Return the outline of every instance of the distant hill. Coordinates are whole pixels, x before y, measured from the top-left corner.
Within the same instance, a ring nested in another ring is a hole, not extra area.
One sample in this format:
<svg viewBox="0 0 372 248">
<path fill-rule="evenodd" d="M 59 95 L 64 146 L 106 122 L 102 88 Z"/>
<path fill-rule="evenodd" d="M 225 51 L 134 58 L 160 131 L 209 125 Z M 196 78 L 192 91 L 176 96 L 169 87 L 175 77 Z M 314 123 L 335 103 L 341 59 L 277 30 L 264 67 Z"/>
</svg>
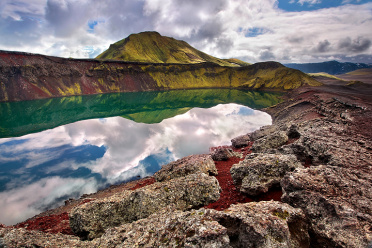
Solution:
<svg viewBox="0 0 372 248">
<path fill-rule="evenodd" d="M 307 63 L 299 64 L 293 63 L 289 64 L 285 64 L 287 67 L 300 70 L 305 73 L 316 73 L 323 72 L 334 75 L 344 74 L 353 71 L 360 69 L 368 68 L 372 68 L 372 65 L 370 65 L 362 63 L 353 63 L 347 62 L 343 63 L 336 61 L 327 61 L 329 62 L 313 63 Z"/>
<path fill-rule="evenodd" d="M 226 88 L 265 89 L 285 91 L 303 86 L 317 86 L 322 84 L 299 70 L 288 68 L 277 62 L 266 62 L 258 63 L 247 66 L 222 66 L 213 62 L 179 64 L 151 63 L 102 60 L 80 59 L 68 59 L 27 53 L 0 51 L 0 101 L 18 101 L 76 95 L 83 95 L 118 92 L 130 92 L 155 91 L 179 89 Z"/>
<path fill-rule="evenodd" d="M 245 63 L 238 60 L 230 61 L 219 59 L 202 52 L 194 48 L 184 41 L 175 39 L 170 37 L 163 36 L 156 32 L 143 32 L 136 34 L 132 34 L 126 38 L 110 45 L 109 49 L 97 56 L 97 59 L 108 60 L 120 60 L 132 62 L 164 63 L 178 63 L 185 64 L 207 62 L 212 62 L 224 66 L 236 66 Z"/>
</svg>

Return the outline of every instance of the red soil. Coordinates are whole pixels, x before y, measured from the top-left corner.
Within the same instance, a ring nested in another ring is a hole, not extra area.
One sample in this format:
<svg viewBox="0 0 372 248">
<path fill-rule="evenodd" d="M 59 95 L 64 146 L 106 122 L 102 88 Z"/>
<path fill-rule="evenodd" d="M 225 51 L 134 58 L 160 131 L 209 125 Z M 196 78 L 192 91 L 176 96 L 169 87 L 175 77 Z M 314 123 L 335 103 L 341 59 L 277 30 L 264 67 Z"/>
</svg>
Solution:
<svg viewBox="0 0 372 248">
<path fill-rule="evenodd" d="M 15 228 L 25 228 L 29 230 L 37 230 L 42 231 L 48 233 L 60 233 L 70 235 L 74 235 L 70 227 L 68 214 L 69 213 L 65 212 L 63 213 L 58 215 L 54 215 L 39 217 L 16 225 Z"/>
<path fill-rule="evenodd" d="M 273 200 L 280 201 L 282 194 L 281 189 L 275 189 L 271 190 L 267 193 L 253 198 L 243 194 L 235 186 L 233 180 L 230 173 L 230 169 L 234 164 L 238 163 L 244 159 L 237 157 L 231 157 L 226 161 L 215 161 L 215 164 L 218 171 L 218 175 L 216 177 L 219 183 L 222 190 L 219 200 L 204 207 L 221 211 L 228 208 L 233 204 L 250 202 L 255 201 L 266 201 Z M 237 152 L 243 152 L 243 158 L 250 153 L 250 146 L 239 149 L 234 148 L 230 146 L 224 148 L 230 148 Z M 218 148 L 211 148 L 212 151 Z"/>
<path fill-rule="evenodd" d="M 155 179 L 152 177 L 149 178 L 144 180 L 136 184 L 134 187 L 130 188 L 130 190 L 135 190 L 141 188 L 145 186 L 150 185 L 154 183 L 155 183 Z"/>
</svg>

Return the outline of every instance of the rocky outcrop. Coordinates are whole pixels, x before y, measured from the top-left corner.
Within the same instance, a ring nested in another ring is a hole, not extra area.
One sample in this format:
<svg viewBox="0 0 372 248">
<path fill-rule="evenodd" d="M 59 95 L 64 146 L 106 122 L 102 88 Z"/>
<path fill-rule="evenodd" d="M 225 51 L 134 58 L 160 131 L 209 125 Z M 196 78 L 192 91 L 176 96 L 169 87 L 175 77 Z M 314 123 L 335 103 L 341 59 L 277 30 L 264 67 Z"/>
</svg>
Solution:
<svg viewBox="0 0 372 248">
<path fill-rule="evenodd" d="M 293 208 L 286 204 L 271 202 L 252 203 L 235 205 L 224 211 L 219 211 L 202 209 L 185 212 L 175 211 L 163 211 L 155 214 L 146 219 L 141 220 L 112 229 L 95 242 L 105 246 L 113 246 L 134 247 L 143 245 L 151 247 L 263 247 L 309 247 L 309 236 L 307 232 L 307 225 L 305 221 L 305 217 L 301 210 Z"/>
<path fill-rule="evenodd" d="M 281 199 L 292 206 L 303 209 L 311 225 L 311 233 L 313 237 L 313 245 L 319 247 L 365 247 L 372 241 L 372 175 L 363 173 L 359 171 L 332 166 L 321 165 L 321 166 L 304 169 L 299 169 L 292 173 L 285 176 L 281 184 L 285 193 Z"/>
<path fill-rule="evenodd" d="M 281 180 L 287 172 L 290 172 L 302 166 L 294 155 L 271 154 L 257 153 L 246 155 L 245 159 L 237 164 L 233 165 L 230 171 L 235 184 L 240 187 L 240 191 L 253 196 L 268 192 L 270 188 L 279 186 Z"/>
<path fill-rule="evenodd" d="M 219 199 L 220 189 L 218 182 L 215 177 L 211 177 L 201 173 L 178 178 L 161 183 L 155 183 L 133 191 L 124 191 L 105 199 L 92 201 L 81 206 L 74 208 L 70 214 L 70 224 L 72 231 L 83 238 L 93 239 L 98 237 L 103 234 L 108 227 L 118 226 L 118 225 L 135 221 L 144 218 L 173 203 L 177 209 L 184 210 L 198 207 L 206 205 Z"/>
<path fill-rule="evenodd" d="M 255 247 L 259 248 L 274 247 L 309 247 L 309 238 L 305 216 L 301 210 L 279 202 L 268 202 L 250 203 L 234 205 L 225 211 L 219 211 L 208 209 L 203 209 L 187 211 L 180 211 L 173 205 L 168 206 L 146 218 L 108 229 L 102 236 L 91 241 L 82 241 L 73 236 L 60 234 L 54 235 L 22 229 L 0 229 L 0 241 L 7 247 L 136 247 L 240 247 Z"/>
<path fill-rule="evenodd" d="M 31 230 L 27 230 L 23 228 L 4 228 L 0 230 L 0 247 L 4 248 L 17 247 L 59 247 L 63 248 L 78 247 L 92 247 L 90 242 L 82 241 L 77 237 L 69 235 L 59 234 L 51 234 L 39 231 Z"/>
<path fill-rule="evenodd" d="M 273 133 L 256 140 L 253 144 L 252 146 L 252 150 L 255 152 L 260 152 L 265 150 L 274 148 L 278 148 L 283 145 L 288 141 L 288 137 L 286 133 L 282 131 L 278 131 L 278 132 Z"/>
<path fill-rule="evenodd" d="M 234 205 L 225 211 L 214 211 L 209 214 L 222 225 L 227 228 L 227 233 L 230 238 L 230 247 L 309 247 L 309 236 L 307 230 L 307 225 L 305 217 L 301 210 L 279 202 L 271 201 L 269 202 L 259 202 Z"/>
<path fill-rule="evenodd" d="M 221 225 L 208 214 L 212 211 L 204 209 L 188 211 L 180 211 L 170 206 L 152 215 L 145 219 L 138 220 L 138 221 L 110 229 L 99 239 L 93 241 L 94 244 L 99 244 L 104 247 L 191 247 L 229 247 L 230 240 L 225 227 Z"/>
<path fill-rule="evenodd" d="M 228 148 L 219 148 L 215 150 L 211 153 L 212 160 L 213 159 L 215 161 L 225 161 L 229 159 L 229 158 L 233 156 L 233 152 L 232 149 Z"/>
<path fill-rule="evenodd" d="M 249 142 L 251 141 L 250 136 L 249 134 L 244 134 L 246 135 L 242 135 L 235 138 L 231 140 L 232 146 L 236 148 L 239 148 L 248 146 Z"/>
<path fill-rule="evenodd" d="M 294 171 L 286 174 L 280 183 L 284 194 L 281 201 L 303 210 L 310 224 L 309 229 L 312 247 L 366 247 L 372 243 L 372 193 L 371 189 L 372 183 L 372 151 L 371 134 L 367 125 L 372 125 L 372 107 L 370 101 L 370 97 L 350 91 L 347 98 L 342 91 L 339 96 L 336 92 L 319 91 L 303 89 L 293 93 L 294 98 L 275 107 L 274 120 L 274 125 L 293 139 L 291 143 L 275 149 L 266 150 L 267 153 L 277 154 L 294 155 L 308 168 L 298 168 Z M 344 117 L 346 112 L 348 118 Z M 269 114 L 272 109 L 268 109 Z"/>
<path fill-rule="evenodd" d="M 192 155 L 180 159 L 163 166 L 159 171 L 154 174 L 154 177 L 158 182 L 167 181 L 175 178 L 184 177 L 191 174 L 198 173 L 204 173 L 208 175 L 217 175 L 218 173 L 213 160 L 210 155 Z"/>
</svg>

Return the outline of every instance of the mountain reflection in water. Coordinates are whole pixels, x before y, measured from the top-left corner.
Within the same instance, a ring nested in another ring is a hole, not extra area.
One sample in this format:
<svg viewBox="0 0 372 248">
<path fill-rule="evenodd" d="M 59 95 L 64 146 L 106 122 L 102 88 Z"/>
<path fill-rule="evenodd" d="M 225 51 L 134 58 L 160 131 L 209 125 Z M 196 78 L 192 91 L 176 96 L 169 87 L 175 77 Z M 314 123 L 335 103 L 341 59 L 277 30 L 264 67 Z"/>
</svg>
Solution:
<svg viewBox="0 0 372 248">
<path fill-rule="evenodd" d="M 0 139 L 0 222 L 8 225 L 16 223 L 48 209 L 62 204 L 64 200 L 72 197 L 77 198 L 82 194 L 91 193 L 108 185 L 150 175 L 159 170 L 161 166 L 182 157 L 192 154 L 208 153 L 210 147 L 219 145 L 230 144 L 231 138 L 255 130 L 264 125 L 271 124 L 271 118 L 268 114 L 237 104 L 218 104 L 220 103 L 237 102 L 257 109 L 278 103 L 280 94 L 269 94 L 265 100 L 265 93 L 257 92 L 225 90 L 206 91 L 205 90 L 174 92 L 147 92 L 134 96 L 138 93 L 128 94 L 111 94 L 53 99 L 14 103 L 1 103 L 2 118 L 11 112 L 12 120 L 1 121 L 0 127 L 3 136 L 16 136 L 30 133 L 24 136 Z M 247 97 L 254 95 L 254 99 Z M 15 127 L 11 128 L 12 121 Z M 80 119 L 97 118 L 88 120 Z"/>
</svg>

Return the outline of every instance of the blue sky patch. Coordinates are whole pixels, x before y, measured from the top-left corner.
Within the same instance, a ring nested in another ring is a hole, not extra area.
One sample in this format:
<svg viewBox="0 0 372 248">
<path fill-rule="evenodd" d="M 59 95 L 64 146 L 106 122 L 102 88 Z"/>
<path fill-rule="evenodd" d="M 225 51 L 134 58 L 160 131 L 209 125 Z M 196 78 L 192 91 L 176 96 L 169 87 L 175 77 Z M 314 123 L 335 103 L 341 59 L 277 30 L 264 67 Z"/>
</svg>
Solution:
<svg viewBox="0 0 372 248">
<path fill-rule="evenodd" d="M 86 30 L 90 33 L 94 33 L 94 30 L 96 26 L 100 23 L 104 23 L 106 21 L 102 20 L 89 20 L 87 26 L 88 24 L 88 30 Z"/>
<path fill-rule="evenodd" d="M 336 7 L 348 4 L 354 4 L 358 5 L 363 4 L 370 2 L 372 2 L 372 0 L 331 0 L 333 1 L 325 0 L 306 0 L 279 0 L 278 2 L 278 6 L 279 8 L 289 12 L 311 11 L 320 9 Z"/>
<path fill-rule="evenodd" d="M 268 31 L 262 28 L 256 27 L 252 28 L 251 27 L 248 31 L 248 32 L 245 33 L 245 37 L 257 37 L 259 35 L 263 34 L 267 32 Z"/>
</svg>

